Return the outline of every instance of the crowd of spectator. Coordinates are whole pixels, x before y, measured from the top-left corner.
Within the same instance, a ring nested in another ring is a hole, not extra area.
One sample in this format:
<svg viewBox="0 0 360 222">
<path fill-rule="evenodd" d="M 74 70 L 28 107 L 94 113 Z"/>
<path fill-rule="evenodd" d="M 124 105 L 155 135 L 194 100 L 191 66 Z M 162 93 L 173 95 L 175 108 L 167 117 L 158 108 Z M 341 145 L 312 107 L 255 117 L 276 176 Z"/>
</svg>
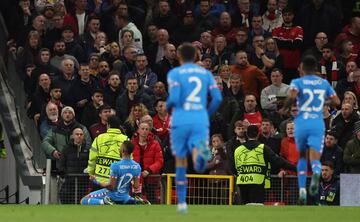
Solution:
<svg viewBox="0 0 360 222">
<path fill-rule="evenodd" d="M 177 47 L 183 42 L 190 42 L 197 48 L 197 63 L 213 73 L 224 99 L 216 114 L 211 117 L 211 140 L 213 155 L 208 168 L 209 174 L 235 174 L 233 155 L 235 149 L 247 140 L 245 132 L 248 125 L 257 125 L 261 133 L 259 140 L 269 146 L 277 154 L 296 165 L 299 157 L 294 140 L 294 119 L 299 109 L 294 105 L 286 116 L 278 112 L 289 91 L 291 80 L 300 76 L 297 69 L 303 55 L 313 55 L 318 61 L 318 74 L 329 81 L 343 101 L 340 107 L 324 107 L 324 119 L 327 130 L 321 161 L 330 161 L 335 175 L 345 172 L 360 173 L 360 127 L 358 107 L 360 96 L 360 30 L 359 1 L 315 0 L 298 1 L 294 0 L 95 0 L 20 0 L 8 1 L 5 16 L 9 31 L 8 49 L 15 56 L 18 72 L 23 80 L 24 90 L 28 97 L 26 105 L 28 117 L 33 119 L 43 143 L 42 147 L 48 157 L 59 161 L 60 168 L 72 173 L 83 172 L 75 158 L 83 159 L 93 140 L 107 129 L 107 118 L 114 115 L 121 121 L 121 131 L 135 144 L 134 159 L 142 164 L 144 181 L 152 181 L 146 178 L 151 174 L 174 172 L 174 162 L 169 141 L 170 114 L 165 107 L 167 92 L 166 74 L 171 69 L 179 65 L 176 54 Z M 65 156 L 67 164 L 74 163 L 75 167 L 65 168 Z M 283 169 L 272 169 L 272 173 L 279 173 Z M 74 147 L 78 147 L 76 157 Z"/>
</svg>

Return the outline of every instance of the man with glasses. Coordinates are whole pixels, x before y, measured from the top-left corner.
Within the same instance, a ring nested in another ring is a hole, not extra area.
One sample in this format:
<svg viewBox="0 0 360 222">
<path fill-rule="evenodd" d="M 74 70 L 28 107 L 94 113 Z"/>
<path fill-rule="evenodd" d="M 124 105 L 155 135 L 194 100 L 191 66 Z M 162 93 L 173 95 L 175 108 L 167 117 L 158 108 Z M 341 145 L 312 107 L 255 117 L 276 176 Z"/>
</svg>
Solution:
<svg viewBox="0 0 360 222">
<path fill-rule="evenodd" d="M 322 56 L 322 49 L 324 45 L 328 43 L 328 39 L 327 34 L 323 32 L 318 32 L 320 33 L 317 33 L 314 40 L 315 44 L 316 45 L 312 47 L 305 51 L 302 56 L 304 57 L 305 56 L 309 55 L 313 56 L 319 61 Z"/>
</svg>

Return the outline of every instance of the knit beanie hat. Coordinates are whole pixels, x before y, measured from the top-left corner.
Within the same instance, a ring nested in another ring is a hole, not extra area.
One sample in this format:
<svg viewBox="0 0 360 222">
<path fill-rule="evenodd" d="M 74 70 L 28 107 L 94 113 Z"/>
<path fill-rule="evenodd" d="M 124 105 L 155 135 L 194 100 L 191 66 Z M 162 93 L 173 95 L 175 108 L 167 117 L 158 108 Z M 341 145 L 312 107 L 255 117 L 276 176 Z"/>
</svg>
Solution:
<svg viewBox="0 0 360 222">
<path fill-rule="evenodd" d="M 70 106 L 66 106 L 62 109 L 61 114 L 62 117 L 64 115 L 62 114 L 66 111 L 69 111 L 73 113 L 74 117 L 75 116 L 75 112 L 73 108 Z"/>
</svg>

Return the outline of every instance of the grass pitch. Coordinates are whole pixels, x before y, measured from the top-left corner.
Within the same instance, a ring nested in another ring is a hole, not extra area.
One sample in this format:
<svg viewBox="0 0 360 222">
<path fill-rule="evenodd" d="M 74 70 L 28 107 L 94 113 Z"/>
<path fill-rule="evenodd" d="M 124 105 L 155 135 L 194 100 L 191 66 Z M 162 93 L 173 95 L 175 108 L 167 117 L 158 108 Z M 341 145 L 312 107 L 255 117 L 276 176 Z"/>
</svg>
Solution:
<svg viewBox="0 0 360 222">
<path fill-rule="evenodd" d="M 209 206 L 193 205 L 189 206 L 189 213 L 185 215 L 177 215 L 175 206 L 156 205 L 148 206 L 126 206 L 122 205 L 112 206 L 98 206 L 52 205 L 46 206 L 42 205 L 38 206 L 20 205 L 0 205 L 1 222 L 39 222 L 43 221 L 50 222 L 125 222 L 139 222 L 143 221 L 150 222 L 218 222 L 233 222 L 237 221 L 242 222 L 280 222 L 284 221 L 288 222 L 293 221 L 305 222 L 310 221 L 320 222 L 324 221 L 329 222 L 340 222 L 344 221 L 348 222 L 359 221 L 360 215 L 360 207 L 336 207 L 284 206 Z"/>
</svg>

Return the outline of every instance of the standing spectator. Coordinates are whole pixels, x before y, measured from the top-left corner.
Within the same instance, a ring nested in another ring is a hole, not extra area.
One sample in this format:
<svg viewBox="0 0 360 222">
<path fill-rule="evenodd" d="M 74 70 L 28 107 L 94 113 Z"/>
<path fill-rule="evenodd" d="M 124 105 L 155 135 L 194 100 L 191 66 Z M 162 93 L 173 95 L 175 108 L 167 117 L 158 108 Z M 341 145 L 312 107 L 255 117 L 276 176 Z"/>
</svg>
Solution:
<svg viewBox="0 0 360 222">
<path fill-rule="evenodd" d="M 123 50 L 126 46 L 133 45 L 134 45 L 134 35 L 133 31 L 129 30 L 122 30 L 121 35 L 119 39 L 119 42 L 120 50 Z"/>
<path fill-rule="evenodd" d="M 142 170 L 141 174 L 143 195 L 152 203 L 160 203 L 160 177 L 155 174 L 159 174 L 161 169 L 163 165 L 163 156 L 161 148 L 159 142 L 154 139 L 154 135 L 151 133 L 149 124 L 144 122 L 140 123 L 137 134 L 131 141 L 134 145 L 133 157 L 135 161 L 139 163 Z"/>
<path fill-rule="evenodd" d="M 43 37 L 43 41 L 44 41 L 43 45 L 49 48 L 52 46 L 53 46 L 54 41 L 58 40 L 62 38 L 62 31 L 64 27 L 64 15 L 61 13 L 57 12 L 51 17 L 53 18 L 46 18 L 48 19 L 46 20 L 51 22 L 50 26 L 53 26 L 47 29 L 45 34 Z"/>
<path fill-rule="evenodd" d="M 199 5 L 199 13 L 195 18 L 195 23 L 199 26 L 201 30 L 205 31 L 206 30 L 212 30 L 215 26 L 217 22 L 217 20 L 213 13 L 210 11 L 212 4 L 210 0 L 200 0 Z"/>
<path fill-rule="evenodd" d="M 165 85 L 163 82 L 158 81 L 156 84 L 155 82 L 154 89 L 152 97 L 152 101 L 156 101 L 160 99 L 166 99 L 168 96 L 168 94 L 166 90 Z"/>
<path fill-rule="evenodd" d="M 53 66 L 60 70 L 62 70 L 62 62 L 66 59 L 71 59 L 77 69 L 79 68 L 79 64 L 75 57 L 71 55 L 65 54 L 66 50 L 66 46 L 64 40 L 56 40 L 53 47 L 53 52 L 54 56 L 51 58 L 50 63 Z"/>
<path fill-rule="evenodd" d="M 123 35 L 122 32 L 126 30 L 128 30 L 132 31 L 133 35 L 134 44 L 138 49 L 142 50 L 143 48 L 143 41 L 142 34 L 134 23 L 130 22 L 129 17 L 124 15 L 116 15 L 115 18 L 116 24 L 118 28 L 120 28 L 119 34 L 119 38 L 120 40 Z M 119 45 L 122 46 L 122 45 L 119 41 Z"/>
<path fill-rule="evenodd" d="M 255 125 L 250 125 L 247 130 L 248 141 L 236 149 L 234 155 L 237 174 L 236 184 L 239 186 L 241 195 L 242 204 L 247 204 L 254 203 L 263 204 L 265 200 L 265 189 L 270 188 L 270 178 L 268 178 L 269 170 L 269 164 L 285 168 L 289 170 L 296 171 L 296 166 L 290 163 L 277 155 L 267 146 L 258 142 L 259 130 Z M 245 169 L 254 168 L 252 167 L 260 169 L 246 173 Z"/>
<path fill-rule="evenodd" d="M 83 0 L 75 0 L 74 2 L 75 10 L 74 10 L 66 15 L 64 19 L 64 23 L 71 26 L 76 36 L 79 36 L 84 34 L 86 30 L 86 25 L 88 21 L 89 17 L 88 19 L 89 14 L 86 10 L 87 6 L 87 1 Z"/>
<path fill-rule="evenodd" d="M 170 116 L 166 109 L 166 99 L 164 98 L 165 99 L 160 99 L 156 101 L 154 105 L 155 105 L 156 114 L 153 118 L 153 123 L 155 131 L 156 131 L 155 134 L 162 142 L 169 139 L 170 120 Z"/>
<path fill-rule="evenodd" d="M 259 137 L 259 141 L 270 147 L 274 152 L 275 153 L 279 155 L 280 151 L 281 143 L 281 139 L 280 135 L 276 130 L 272 121 L 269 119 L 264 118 L 262 121 L 261 126 L 261 132 Z M 271 171 L 274 172 L 276 171 Z"/>
<path fill-rule="evenodd" d="M 85 106 L 91 101 L 91 97 L 96 89 L 99 89 L 99 85 L 96 77 L 90 75 L 90 70 L 88 64 L 80 64 L 80 67 L 78 72 L 79 76 L 69 90 L 71 92 L 70 103 L 72 107 L 74 107 L 75 111 L 77 115 L 77 120 L 81 120 L 81 119 Z"/>
<path fill-rule="evenodd" d="M 91 102 L 89 101 L 84 108 L 81 118 L 81 123 L 84 125 L 89 129 L 91 125 L 95 124 L 99 119 L 99 109 L 103 104 L 103 91 L 100 89 L 95 89 L 92 94 L 91 97 Z"/>
<path fill-rule="evenodd" d="M 283 57 L 281 56 L 277 43 L 275 39 L 271 37 L 270 37 L 266 39 L 265 40 L 265 48 L 264 46 L 265 54 L 269 58 L 273 58 L 275 61 L 275 63 L 269 67 L 268 66 L 268 71 L 267 73 L 268 75 L 270 70 L 275 68 L 282 69 L 283 69 L 284 65 Z"/>
<path fill-rule="evenodd" d="M 172 69 L 180 65 L 177 59 L 176 58 L 176 47 L 172 44 L 168 43 L 167 45 L 166 43 L 164 50 L 165 50 L 164 55 L 164 56 L 161 61 L 159 61 L 156 65 L 154 69 L 154 71 L 157 75 L 158 79 L 158 81 L 160 81 L 167 84 L 166 77 L 167 77 L 167 73 Z"/>
<path fill-rule="evenodd" d="M 60 190 L 60 199 L 62 204 L 76 204 L 80 202 L 80 198 L 86 195 L 87 191 L 88 177 L 84 175 L 85 176 L 74 176 L 70 174 L 83 174 L 87 166 L 89 155 L 90 146 L 86 146 L 86 142 L 84 138 L 84 131 L 80 128 L 73 129 L 70 137 L 70 141 L 65 151 L 61 157 L 59 164 L 59 170 L 65 177 L 65 181 Z M 74 199 L 75 193 L 76 192 L 77 199 Z M 77 188 L 75 191 L 75 187 Z"/>
<path fill-rule="evenodd" d="M 107 129 L 108 119 L 111 114 L 111 107 L 108 105 L 104 104 L 99 107 L 99 111 L 98 115 L 100 120 L 89 127 L 89 130 L 91 137 L 93 140 L 99 135 L 106 132 Z"/>
<path fill-rule="evenodd" d="M 42 74 L 46 74 L 53 80 L 59 75 L 60 71 L 60 70 L 50 64 L 50 59 L 51 55 L 50 50 L 46 48 L 42 48 L 39 52 L 39 61 L 36 65 L 35 69 L 31 72 L 31 75 L 29 79 L 27 74 L 25 77 L 24 84 L 25 92 L 29 95 L 30 95 L 35 91 L 37 84 L 39 80 L 39 76 Z"/>
<path fill-rule="evenodd" d="M 350 40 L 353 44 L 354 45 L 352 53 L 358 54 L 360 50 L 360 18 L 359 16 L 355 16 L 351 18 L 351 19 L 348 27 L 343 29 L 343 32 L 339 33 L 334 42 L 334 44 L 335 46 L 340 47 L 342 42 L 345 40 Z"/>
<path fill-rule="evenodd" d="M 315 37 L 314 42 L 315 42 L 315 46 L 313 46 L 305 51 L 302 56 L 304 57 L 310 55 L 316 58 L 317 61 L 319 61 L 322 56 L 322 50 L 324 45 L 328 43 L 328 38 L 326 33 L 322 32 L 318 32 Z"/>
<path fill-rule="evenodd" d="M 146 93 L 151 94 L 153 93 L 153 88 L 155 84 L 157 81 L 157 76 L 151 69 L 147 67 L 148 65 L 148 60 L 146 55 L 144 54 L 138 54 L 136 57 L 135 63 L 135 67 L 133 71 L 126 74 L 126 78 L 124 79 L 128 79 L 130 77 L 136 78 L 138 82 L 140 89 L 145 91 Z"/>
<path fill-rule="evenodd" d="M 338 143 L 340 147 L 345 147 L 346 143 L 351 139 L 353 135 L 354 125 L 359 119 L 359 115 L 355 112 L 352 104 L 347 103 L 343 103 L 341 107 L 341 111 L 331 122 L 331 129 L 336 131 L 337 138 L 339 138 L 339 139 Z"/>
<path fill-rule="evenodd" d="M 136 56 L 138 53 L 138 52 L 135 46 L 127 46 L 129 47 L 125 47 L 123 51 L 123 62 L 120 69 L 120 79 L 122 83 L 125 83 L 125 75 L 129 72 L 133 71 L 135 67 L 135 64 Z"/>
<path fill-rule="evenodd" d="M 201 44 L 201 54 L 203 55 L 207 53 L 208 55 L 211 51 L 212 46 L 213 48 L 213 41 L 212 36 L 210 31 L 205 31 L 200 34 L 200 38 L 199 40 Z"/>
<path fill-rule="evenodd" d="M 99 83 L 100 88 L 104 89 L 108 84 L 109 73 L 110 71 L 110 67 L 108 62 L 104 60 L 103 60 L 99 62 L 98 69 L 98 75 L 97 75 Z"/>
<path fill-rule="evenodd" d="M 31 119 L 34 119 L 36 125 L 40 124 L 39 123 L 40 114 L 42 110 L 42 109 L 45 105 L 50 99 L 50 89 L 51 81 L 48 75 L 44 73 L 39 76 L 38 81 L 38 86 L 35 92 L 30 96 L 29 101 L 27 112 L 27 116 Z"/>
<path fill-rule="evenodd" d="M 335 89 L 338 80 L 342 79 L 346 77 L 345 70 L 345 68 L 341 61 L 335 56 L 331 45 L 329 44 L 325 44 L 322 49 L 322 56 L 320 59 L 319 64 L 320 72 L 323 78 L 328 80 L 328 81 Z"/>
<path fill-rule="evenodd" d="M 25 45 L 22 51 L 18 51 L 17 60 L 16 62 L 18 67 L 19 68 L 17 69 L 22 71 L 18 73 L 20 73 L 24 72 L 21 70 L 25 70 L 26 66 L 30 64 L 37 64 L 39 61 L 39 54 L 41 47 L 41 38 L 40 34 L 36 31 L 30 31 L 27 37 Z"/>
<path fill-rule="evenodd" d="M 227 12 L 225 11 L 221 13 L 219 19 L 219 26 L 211 31 L 213 32 L 211 33 L 214 38 L 219 35 L 224 35 L 228 44 L 235 42 L 235 37 L 238 30 L 238 28 L 237 27 L 233 27 L 232 22 L 232 20 L 230 14 Z"/>
<path fill-rule="evenodd" d="M 124 90 L 122 86 L 119 73 L 115 71 L 111 71 L 109 74 L 109 76 L 108 85 L 105 87 L 104 92 L 104 103 L 110 105 L 114 110 L 116 107 L 116 100 L 118 96 L 122 94 Z"/>
<path fill-rule="evenodd" d="M 159 12 L 158 16 L 153 19 L 154 24 L 160 29 L 164 29 L 168 31 L 171 37 L 173 31 L 178 27 L 179 23 L 178 19 L 177 18 L 172 12 L 170 8 L 169 2 L 166 0 L 159 0 L 158 4 L 159 10 Z"/>
<path fill-rule="evenodd" d="M 249 42 L 252 42 L 254 36 L 259 36 L 257 35 L 263 36 L 264 39 L 270 37 L 271 37 L 271 32 L 269 32 L 263 29 L 262 24 L 263 26 L 263 23 L 261 15 L 254 15 L 251 19 L 251 26 L 249 30 L 248 35 Z"/>
<path fill-rule="evenodd" d="M 117 42 L 113 41 L 115 42 L 111 42 L 108 46 L 106 46 L 107 48 L 105 52 L 101 54 L 101 57 L 102 59 L 107 61 L 110 67 L 113 71 L 117 71 L 120 72 L 120 69 L 123 63 L 121 59 L 122 53 L 119 46 Z"/>
<path fill-rule="evenodd" d="M 340 203 L 340 181 L 336 178 L 336 174 L 334 174 L 334 168 L 332 162 L 326 161 L 322 161 L 321 179 L 320 181 L 319 192 L 317 196 L 317 202 L 321 205 L 329 205 L 333 206 L 341 204 Z"/>
<path fill-rule="evenodd" d="M 129 115 L 129 114 L 131 110 L 134 105 L 139 103 L 143 103 L 150 112 L 152 115 L 153 111 L 153 101 L 152 101 L 150 96 L 141 90 L 139 90 L 139 87 L 137 79 L 133 77 L 129 77 L 126 82 L 126 88 L 125 92 L 118 97 L 116 101 L 116 112 L 121 122 L 124 122 Z"/>
<path fill-rule="evenodd" d="M 354 81 L 352 82 L 350 86 L 347 90 L 354 92 L 356 96 L 358 101 L 360 101 L 360 69 L 356 69 L 353 73 L 353 77 L 352 75 Z"/>
<path fill-rule="evenodd" d="M 46 117 L 45 119 L 41 121 L 39 129 L 40 133 L 40 138 L 43 139 L 45 138 L 48 133 L 49 130 L 54 127 L 59 123 L 59 112 L 58 108 L 54 103 L 50 102 L 48 102 L 45 109 L 46 111 Z"/>
<path fill-rule="evenodd" d="M 90 74 L 94 76 L 96 76 L 98 73 L 98 68 L 100 57 L 101 56 L 97 53 L 93 53 L 89 56 L 88 61 L 88 62 L 90 70 Z"/>
<path fill-rule="evenodd" d="M 231 66 L 231 72 L 240 75 L 243 83 L 243 89 L 245 94 L 253 94 L 258 100 L 260 97 L 260 93 L 262 89 L 269 85 L 269 82 L 265 74 L 255 66 L 249 64 L 248 59 L 246 52 L 242 51 L 238 51 L 236 54 L 235 60 L 236 64 Z"/>
<path fill-rule="evenodd" d="M 298 20 L 297 24 L 298 24 L 303 28 L 304 32 L 304 47 L 307 48 L 312 46 L 312 41 L 319 30 L 326 32 L 331 42 L 336 36 L 336 34 L 340 32 L 341 26 L 341 21 L 340 16 L 336 8 L 328 4 L 327 1 L 319 0 L 313 0 L 302 8 L 297 15 Z"/>
<path fill-rule="evenodd" d="M 80 42 L 84 50 L 84 52 L 88 52 L 89 53 L 85 55 L 88 56 L 89 56 L 92 48 L 93 48 L 95 43 L 95 39 L 97 34 L 100 30 L 100 18 L 95 16 L 92 16 L 88 18 L 85 31 L 79 38 L 80 40 Z"/>
<path fill-rule="evenodd" d="M 334 171 L 334 176 L 340 176 L 340 173 L 343 173 L 343 164 L 344 166 L 343 159 L 343 149 L 337 145 L 338 139 L 336 133 L 336 132 L 331 131 L 327 131 L 326 133 L 325 140 L 325 144 L 320 160 L 321 162 L 328 161 L 326 162 L 331 162 L 333 167 L 332 168 Z"/>
<path fill-rule="evenodd" d="M 354 131 L 355 137 L 350 140 L 347 142 L 344 151 L 344 162 L 345 166 L 349 169 L 349 173 L 360 173 L 360 121 L 359 121 L 355 123 Z"/>
<path fill-rule="evenodd" d="M 238 0 L 237 2 L 237 6 L 238 6 L 233 14 L 233 21 L 235 22 L 235 26 L 240 27 L 250 28 L 250 19 L 254 13 L 253 12 L 250 7 L 250 0 Z"/>
<path fill-rule="evenodd" d="M 172 38 L 171 38 L 176 45 L 179 45 L 184 42 L 192 42 L 199 39 L 200 34 L 202 30 L 200 29 L 198 24 L 195 23 L 193 12 L 192 10 L 186 10 L 183 16 L 182 15 L 182 20 L 180 25 L 174 32 Z"/>
<path fill-rule="evenodd" d="M 80 128 L 83 130 L 86 146 L 90 147 L 91 142 L 91 138 L 86 128 L 82 125 L 76 122 L 75 117 L 75 113 L 72 107 L 67 106 L 62 109 L 61 114 L 61 118 L 60 122 L 56 126 L 49 130 L 46 136 L 43 140 L 41 145 L 47 157 L 53 159 L 51 160 L 56 160 L 58 168 L 58 161 L 60 160 L 61 156 L 66 150 L 69 144 L 70 137 L 72 130 L 76 128 Z"/>
<path fill-rule="evenodd" d="M 71 99 L 73 95 L 71 91 L 72 85 L 75 84 L 76 78 L 75 73 L 75 69 L 73 60 L 69 59 L 64 59 L 61 66 L 62 74 L 58 76 L 58 77 L 54 79 L 54 83 L 60 87 L 62 92 L 62 100 L 66 105 L 70 105 L 72 100 Z"/>
<path fill-rule="evenodd" d="M 286 123 L 286 137 L 283 138 L 281 142 L 280 153 L 281 156 L 292 164 L 297 165 L 300 155 L 299 151 L 298 151 L 295 143 L 294 134 L 294 122 L 290 121 Z M 292 170 L 293 171 L 288 171 L 289 174 L 296 175 L 296 171 Z"/>
<path fill-rule="evenodd" d="M 82 47 L 79 43 L 77 39 L 75 38 L 75 34 L 71 26 L 67 25 L 62 30 L 62 39 L 64 40 L 65 44 L 65 54 L 71 55 L 75 57 L 78 62 L 81 63 L 85 62 L 86 59 L 84 51 Z"/>
<path fill-rule="evenodd" d="M 115 162 L 121 159 L 120 151 L 120 147 L 124 141 L 128 140 L 128 137 L 123 134 L 122 133 L 119 128 L 120 127 L 120 123 L 119 119 L 115 116 L 110 116 L 108 119 L 108 127 L 106 133 L 100 134 L 93 142 L 89 154 L 89 159 L 87 168 L 89 176 L 94 176 L 98 182 L 108 182 L 110 173 L 110 165 Z M 100 188 L 95 186 L 91 188 L 94 191 Z"/>
<path fill-rule="evenodd" d="M 241 80 L 240 75 L 236 74 L 231 74 L 229 80 L 229 89 L 228 91 L 230 96 L 234 97 L 238 103 L 239 104 L 243 104 L 244 96 L 244 92 L 243 92 Z"/>
<path fill-rule="evenodd" d="M 263 24 L 262 26 L 264 30 L 271 32 L 272 32 L 273 29 L 281 26 L 283 22 L 282 13 L 281 11 L 277 9 L 277 0 L 268 0 L 267 3 L 267 8 L 266 12 L 262 15 Z"/>
<path fill-rule="evenodd" d="M 297 77 L 297 68 L 300 63 L 301 55 L 301 51 L 303 44 L 303 31 L 302 27 L 294 25 L 293 21 L 294 17 L 294 13 L 293 9 L 287 7 L 283 10 L 282 15 L 284 23 L 283 23 L 282 27 L 275 28 L 272 33 L 274 39 L 276 39 L 279 48 L 280 54 L 284 60 L 284 83 L 289 84 L 291 80 Z"/>
<path fill-rule="evenodd" d="M 251 125 L 255 125 L 260 128 L 261 126 L 262 121 L 263 117 L 257 106 L 257 101 L 255 96 L 250 94 L 249 94 L 245 96 L 244 101 L 244 109 L 237 113 L 236 117 L 235 117 L 232 119 L 239 120 L 243 120 L 244 124 Z"/>
<path fill-rule="evenodd" d="M 282 82 L 283 78 L 283 74 L 282 74 L 281 70 L 275 68 L 275 69 L 272 70 L 271 75 L 271 81 L 272 85 L 268 86 L 261 91 L 261 98 L 260 96 L 261 105 L 262 109 L 270 114 L 270 113 L 275 111 L 278 110 L 279 106 L 281 102 L 280 98 L 284 98 L 288 95 L 289 95 L 290 86 Z"/>
<path fill-rule="evenodd" d="M 150 67 L 152 67 L 157 63 L 161 61 L 165 54 L 165 47 L 169 42 L 169 34 L 167 30 L 165 29 L 159 29 L 157 32 L 157 43 L 150 45 L 149 45 L 145 51 L 145 53 L 148 57 Z"/>
<path fill-rule="evenodd" d="M 237 121 L 236 121 L 233 128 L 234 128 L 233 132 L 234 136 L 229 140 L 226 143 L 226 153 L 228 157 L 226 158 L 229 160 L 230 164 L 230 169 L 234 175 L 235 173 L 236 175 L 235 162 L 234 155 L 234 151 L 242 144 L 244 144 L 247 140 L 246 133 L 246 129 L 247 125 L 244 125 L 244 122 L 240 120 L 239 120 Z"/>
<path fill-rule="evenodd" d="M 252 40 L 252 44 L 254 51 L 251 52 L 249 56 L 249 63 L 253 65 L 256 65 L 259 69 L 265 73 L 272 69 L 272 68 L 275 64 L 275 60 L 276 58 L 274 54 L 272 54 L 266 53 L 264 36 L 260 35 L 255 35 Z"/>
</svg>

